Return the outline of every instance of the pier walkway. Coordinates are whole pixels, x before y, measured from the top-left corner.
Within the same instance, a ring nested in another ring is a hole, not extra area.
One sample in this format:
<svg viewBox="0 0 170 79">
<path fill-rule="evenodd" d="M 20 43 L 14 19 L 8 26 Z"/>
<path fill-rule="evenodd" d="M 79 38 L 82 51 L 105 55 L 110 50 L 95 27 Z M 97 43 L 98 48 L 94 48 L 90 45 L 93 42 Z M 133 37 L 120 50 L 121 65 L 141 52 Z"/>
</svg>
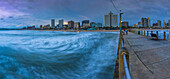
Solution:
<svg viewBox="0 0 170 79">
<path fill-rule="evenodd" d="M 132 33 L 127 34 L 129 35 L 124 35 L 123 37 L 125 41 L 124 46 L 128 49 L 129 53 L 129 68 L 132 79 L 170 79 L 170 41 L 168 40 L 152 40 L 152 37 L 150 37 L 139 35 Z"/>
</svg>

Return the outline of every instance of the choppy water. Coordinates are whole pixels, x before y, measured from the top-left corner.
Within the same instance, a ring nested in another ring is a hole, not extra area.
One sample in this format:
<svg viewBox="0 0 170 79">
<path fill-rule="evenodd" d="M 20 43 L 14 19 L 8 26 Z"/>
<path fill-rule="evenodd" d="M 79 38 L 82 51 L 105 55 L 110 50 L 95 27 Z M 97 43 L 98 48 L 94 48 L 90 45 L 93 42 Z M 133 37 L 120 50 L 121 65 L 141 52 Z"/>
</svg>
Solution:
<svg viewBox="0 0 170 79">
<path fill-rule="evenodd" d="M 86 32 L 82 33 L 64 32 L 42 31 L 0 31 L 0 79 L 112 79 L 113 77 L 118 43 L 118 33 L 110 32 L 111 33 L 98 32 L 94 33 Z"/>
</svg>

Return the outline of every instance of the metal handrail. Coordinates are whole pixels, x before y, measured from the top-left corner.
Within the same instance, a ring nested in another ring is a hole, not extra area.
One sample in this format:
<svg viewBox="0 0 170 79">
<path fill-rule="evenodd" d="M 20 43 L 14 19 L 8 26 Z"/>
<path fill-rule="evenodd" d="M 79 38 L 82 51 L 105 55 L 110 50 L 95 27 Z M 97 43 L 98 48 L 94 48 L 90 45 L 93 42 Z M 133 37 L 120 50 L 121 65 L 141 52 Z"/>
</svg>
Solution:
<svg viewBox="0 0 170 79">
<path fill-rule="evenodd" d="M 125 73 L 125 78 L 127 79 L 131 79 L 131 76 L 129 71 L 127 62 L 126 57 L 126 52 L 122 52 L 123 56 L 124 69 Z M 124 43 L 122 39 L 123 39 L 121 36 L 121 41 L 122 47 L 124 47 Z"/>
<path fill-rule="evenodd" d="M 125 75 L 126 79 L 131 79 L 130 73 L 128 67 L 125 54 L 123 54 L 123 58 L 124 64 Z"/>
</svg>

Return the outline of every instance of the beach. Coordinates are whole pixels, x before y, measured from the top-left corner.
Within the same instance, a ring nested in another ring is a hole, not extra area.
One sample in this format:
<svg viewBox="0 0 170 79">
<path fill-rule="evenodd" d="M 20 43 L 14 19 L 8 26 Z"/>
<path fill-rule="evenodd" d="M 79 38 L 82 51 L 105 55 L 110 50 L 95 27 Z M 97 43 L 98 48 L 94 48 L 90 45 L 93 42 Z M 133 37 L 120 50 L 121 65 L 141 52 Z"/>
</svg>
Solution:
<svg viewBox="0 0 170 79">
<path fill-rule="evenodd" d="M 119 32 L 121 30 L 36 30 L 39 31 L 55 31 L 68 32 Z"/>
</svg>

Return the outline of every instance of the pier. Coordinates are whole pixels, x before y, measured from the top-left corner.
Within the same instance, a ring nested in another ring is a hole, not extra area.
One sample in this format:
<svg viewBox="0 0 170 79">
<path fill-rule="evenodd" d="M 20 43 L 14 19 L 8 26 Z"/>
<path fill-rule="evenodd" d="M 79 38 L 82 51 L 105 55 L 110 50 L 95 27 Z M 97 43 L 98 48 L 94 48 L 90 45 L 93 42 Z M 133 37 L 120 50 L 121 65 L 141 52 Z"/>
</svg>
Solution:
<svg viewBox="0 0 170 79">
<path fill-rule="evenodd" d="M 123 35 L 124 41 L 124 47 L 126 47 L 129 53 L 129 68 L 130 74 L 132 78 L 133 79 L 169 79 L 170 77 L 170 41 L 168 40 L 154 40 L 153 37 L 152 37 L 141 35 L 136 34 L 131 32 L 127 35 Z"/>
</svg>

